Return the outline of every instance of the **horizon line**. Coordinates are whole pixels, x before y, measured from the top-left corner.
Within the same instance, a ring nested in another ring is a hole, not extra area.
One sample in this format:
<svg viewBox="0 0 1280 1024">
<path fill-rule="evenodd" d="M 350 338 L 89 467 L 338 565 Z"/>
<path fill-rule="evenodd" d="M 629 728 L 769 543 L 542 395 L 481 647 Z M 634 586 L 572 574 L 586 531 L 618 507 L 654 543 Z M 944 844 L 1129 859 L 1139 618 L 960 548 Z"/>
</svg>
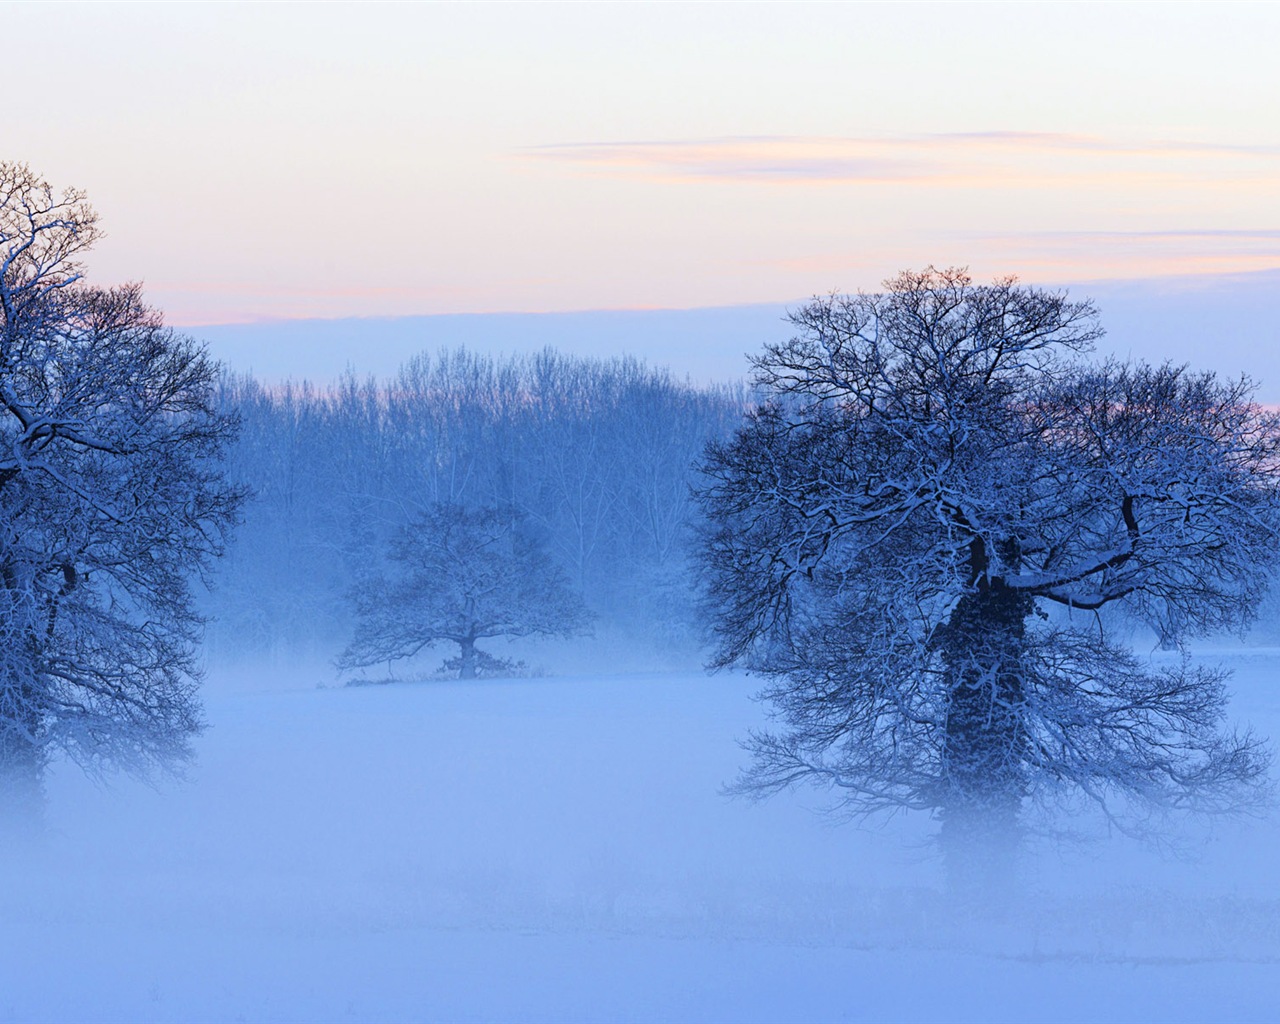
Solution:
<svg viewBox="0 0 1280 1024">
<path fill-rule="evenodd" d="M 373 314 L 355 314 L 335 316 L 272 316 L 240 319 L 185 321 L 165 319 L 167 326 L 188 330 L 205 328 L 246 327 L 309 323 L 332 323 L 352 321 L 395 321 L 458 318 L 582 316 L 605 314 L 688 313 L 718 310 L 757 309 L 768 307 L 791 307 L 825 295 L 872 293 L 864 289 L 845 292 L 837 289 L 799 298 L 736 303 L 717 303 L 689 306 L 642 305 L 630 306 L 595 306 L 549 310 L 508 309 L 504 310 Z M 1052 281 L 1014 275 L 1021 285 L 1066 289 L 1148 283 L 1153 285 L 1204 284 L 1243 279 L 1253 279 L 1280 274 L 1280 265 L 1264 269 L 1137 276 L 1117 276 L 1069 281 Z"/>
</svg>

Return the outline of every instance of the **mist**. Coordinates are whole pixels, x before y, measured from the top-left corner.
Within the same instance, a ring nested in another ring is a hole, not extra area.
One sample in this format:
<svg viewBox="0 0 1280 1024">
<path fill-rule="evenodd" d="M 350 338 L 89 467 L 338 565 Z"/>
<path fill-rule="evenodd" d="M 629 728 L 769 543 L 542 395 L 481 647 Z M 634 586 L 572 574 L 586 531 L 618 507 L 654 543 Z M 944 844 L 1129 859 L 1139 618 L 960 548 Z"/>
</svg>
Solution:
<svg viewBox="0 0 1280 1024">
<path fill-rule="evenodd" d="M 49 831 L 34 851 L 7 850 L 3 889 L 6 940 L 1 1020 L 593 1019 L 1265 1020 L 1271 1018 L 1280 941 L 1273 869 L 1280 837 L 1273 817 L 1183 832 L 1179 855 L 1114 836 L 1037 842 L 1019 896 L 987 912 L 948 901 L 925 821 L 900 819 L 868 831 L 822 817 L 822 794 L 801 791 L 759 804 L 724 798 L 718 788 L 741 767 L 735 740 L 763 719 L 751 679 L 737 673 L 609 671 L 612 649 L 602 645 L 596 671 L 520 680 L 337 687 L 327 666 L 212 672 L 203 691 L 209 726 L 189 782 L 151 787 L 119 780 L 103 790 L 69 767 L 55 772 L 49 786 Z M 1273 679 L 1280 651 L 1204 652 L 1237 668 L 1233 713 L 1275 736 L 1280 720 Z"/>
<path fill-rule="evenodd" d="M 68 762 L 51 767 L 43 832 L 7 838 L 3 855 L 0 1020 L 828 1020 L 1272 1020 L 1280 950 L 1279 825 L 1273 807 L 1253 816 L 1181 822 L 1155 842 L 1132 839 L 1087 814 L 1027 837 L 1018 884 L 991 901 L 950 895 L 927 813 L 905 813 L 867 826 L 830 814 L 830 793 L 799 787 L 760 802 L 725 796 L 747 757 L 737 744 L 769 721 L 758 678 L 737 669 L 710 673 L 689 579 L 690 467 L 708 441 L 728 436 L 750 399 L 742 387 L 703 387 L 641 362 L 556 353 L 506 358 L 454 350 L 422 354 L 380 380 L 347 377 L 265 384 L 245 375 L 225 377 L 222 401 L 245 417 L 228 472 L 256 493 L 209 597 L 203 704 L 207 725 L 184 780 L 93 779 Z M 361 567 L 376 564 L 416 509 L 444 501 L 496 503 L 527 507 L 535 541 L 554 554 L 596 615 L 588 636 L 488 640 L 493 653 L 521 663 L 519 675 L 458 681 L 439 665 L 450 645 L 355 673 L 334 668 L 357 623 L 348 592 Z M 1229 719 L 1280 737 L 1280 615 L 1268 607 L 1252 635 L 1191 644 L 1193 659 L 1232 670 Z M 1155 664 L 1174 657 L 1136 625 L 1132 646 Z"/>
</svg>

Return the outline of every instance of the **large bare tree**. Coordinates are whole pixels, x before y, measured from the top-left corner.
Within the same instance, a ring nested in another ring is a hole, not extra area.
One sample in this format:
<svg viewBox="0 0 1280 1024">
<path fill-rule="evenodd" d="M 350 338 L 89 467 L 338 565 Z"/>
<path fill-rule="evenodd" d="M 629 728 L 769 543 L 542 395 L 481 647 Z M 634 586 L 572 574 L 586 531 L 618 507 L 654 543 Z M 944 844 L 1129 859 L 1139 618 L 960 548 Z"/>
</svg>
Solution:
<svg viewBox="0 0 1280 1024">
<path fill-rule="evenodd" d="M 1225 728 L 1223 673 L 1170 658 L 1156 668 L 1103 629 L 1100 608 L 1123 605 L 1172 640 L 1247 624 L 1274 571 L 1280 542 L 1280 424 L 1252 400 L 1251 385 L 1181 368 L 1082 360 L 1101 333 L 1093 306 L 1007 280 L 976 287 L 964 272 L 929 270 L 886 281 L 886 292 L 815 300 L 792 316 L 797 335 L 754 360 L 756 383 L 766 398 L 731 440 L 708 448 L 701 501 L 710 523 L 700 551 L 718 665 L 741 663 L 771 679 L 765 691 L 784 728 L 752 737 L 753 764 L 740 780 L 743 790 L 765 794 L 806 779 L 832 788 L 854 815 L 918 808 L 938 816 L 948 862 L 996 865 L 1029 809 L 1086 799 L 1127 828 L 1154 812 L 1228 809 L 1254 798 L 1264 783 L 1268 755 L 1255 738 Z"/>
<path fill-rule="evenodd" d="M 165 328 L 160 316 L 144 304 L 137 285 L 103 290 L 84 283 L 79 259 L 98 237 L 97 218 L 80 191 L 58 191 L 21 164 L 0 164 L 0 791 L 0 803 L 12 809 L 39 804 L 43 768 L 58 750 L 95 771 L 114 766 L 138 771 L 180 765 L 200 724 L 193 655 L 201 621 L 192 609 L 190 588 L 218 553 L 243 495 L 222 481 L 217 463 L 235 423 L 212 408 L 216 366 L 194 342 Z"/>
<path fill-rule="evenodd" d="M 389 551 L 389 571 L 372 571 L 352 590 L 358 620 L 354 638 L 336 664 L 345 672 L 412 657 L 441 643 L 457 644 L 458 658 L 445 664 L 463 680 L 510 671 L 511 666 L 476 645 L 493 638 L 570 637 L 585 631 L 591 617 L 561 569 L 550 558 L 518 511 L 509 506 L 470 507 L 448 501 L 430 504 L 399 532 Z"/>
</svg>

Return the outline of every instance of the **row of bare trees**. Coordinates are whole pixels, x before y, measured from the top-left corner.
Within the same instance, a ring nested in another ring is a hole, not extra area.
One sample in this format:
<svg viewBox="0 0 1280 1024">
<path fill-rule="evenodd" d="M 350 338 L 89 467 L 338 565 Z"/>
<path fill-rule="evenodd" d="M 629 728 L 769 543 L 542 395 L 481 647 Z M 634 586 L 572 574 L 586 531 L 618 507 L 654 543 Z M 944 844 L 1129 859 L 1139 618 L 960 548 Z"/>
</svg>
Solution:
<svg viewBox="0 0 1280 1024">
<path fill-rule="evenodd" d="M 725 436 L 739 420 L 746 399 L 742 390 L 698 388 L 630 358 L 584 359 L 547 350 L 532 356 L 494 358 L 460 350 L 413 358 L 394 379 L 381 383 L 348 375 L 329 388 L 306 382 L 268 387 L 249 377 L 225 379 L 222 404 L 239 412 L 243 432 L 230 457 L 230 474 L 256 494 L 209 606 L 215 620 L 209 636 L 217 653 L 286 654 L 309 648 L 321 653 L 352 632 L 350 590 L 390 549 L 399 531 L 427 510 L 443 505 L 515 509 L 578 594 L 602 619 L 638 630 L 688 633 L 694 618 L 687 551 L 694 506 L 690 488 L 692 468 L 708 439 Z"/>
</svg>

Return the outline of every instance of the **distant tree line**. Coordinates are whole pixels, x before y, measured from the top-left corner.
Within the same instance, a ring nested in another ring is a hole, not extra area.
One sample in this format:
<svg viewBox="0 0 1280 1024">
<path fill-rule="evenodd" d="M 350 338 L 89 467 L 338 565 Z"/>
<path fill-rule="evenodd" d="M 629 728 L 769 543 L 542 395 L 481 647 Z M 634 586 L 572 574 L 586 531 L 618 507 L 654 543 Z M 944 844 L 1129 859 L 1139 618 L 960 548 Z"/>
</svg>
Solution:
<svg viewBox="0 0 1280 1024">
<path fill-rule="evenodd" d="M 208 603 L 212 655 L 291 656 L 302 651 L 337 655 L 353 636 L 357 589 L 383 568 L 410 525 L 445 505 L 471 509 L 511 508 L 600 623 L 662 639 L 690 635 L 695 613 L 687 544 L 696 508 L 691 496 L 692 469 L 708 440 L 727 436 L 740 421 L 747 398 L 742 387 L 697 387 L 631 358 L 589 359 L 546 350 L 535 355 L 496 358 L 461 350 L 414 358 L 389 382 L 348 375 L 328 388 L 307 381 L 268 386 L 249 376 L 226 376 L 219 401 L 242 420 L 239 440 L 229 453 L 229 476 L 254 494 Z"/>
</svg>

